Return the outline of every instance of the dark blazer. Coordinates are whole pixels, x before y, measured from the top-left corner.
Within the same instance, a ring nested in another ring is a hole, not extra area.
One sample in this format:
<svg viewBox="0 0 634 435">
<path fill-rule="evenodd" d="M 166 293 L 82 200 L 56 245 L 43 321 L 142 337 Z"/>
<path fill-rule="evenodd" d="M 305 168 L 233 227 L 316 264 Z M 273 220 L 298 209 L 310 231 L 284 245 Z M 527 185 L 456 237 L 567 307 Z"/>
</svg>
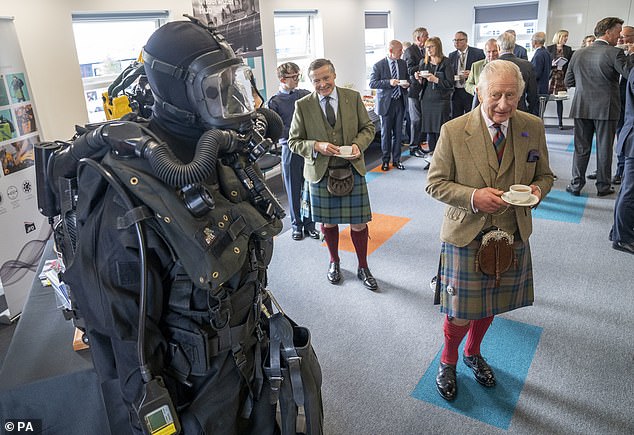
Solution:
<svg viewBox="0 0 634 435">
<path fill-rule="evenodd" d="M 533 114 L 538 116 L 539 108 L 537 90 L 537 85 L 533 66 L 529 61 L 519 58 L 513 54 L 509 53 L 504 53 L 499 56 L 499 59 L 513 62 L 519 67 L 523 78 L 525 82 L 525 87 L 524 98 L 520 99 L 518 106 L 519 109 Z"/>
<path fill-rule="evenodd" d="M 389 84 L 392 77 L 391 73 L 390 62 L 386 57 L 374 64 L 369 83 L 371 89 L 377 89 L 375 100 L 375 113 L 381 116 L 387 114 L 392 101 L 392 92 L 394 87 Z M 407 67 L 406 62 L 401 59 L 397 59 L 398 80 L 408 80 Z M 407 89 L 401 88 L 401 99 L 395 100 L 405 108 L 406 106 Z"/>
<path fill-rule="evenodd" d="M 413 44 L 405 50 L 403 54 L 402 59 L 406 62 L 409 79 L 411 85 L 409 89 L 408 98 L 418 98 L 421 90 L 421 86 L 417 79 L 415 79 L 414 74 L 418 69 L 420 61 L 424 58 L 424 55 L 420 48 L 415 44 Z"/>
<path fill-rule="evenodd" d="M 471 70 L 471 65 L 475 62 L 480 60 L 485 59 L 485 54 L 483 50 L 479 48 L 469 46 L 467 51 L 467 55 L 465 65 L 465 70 Z M 448 54 L 449 61 L 452 66 L 454 71 L 458 71 L 460 55 L 459 51 L 456 50 Z"/>
<path fill-rule="evenodd" d="M 565 86 L 576 88 L 571 105 L 570 116 L 574 118 L 601 120 L 619 120 L 621 105 L 619 93 L 619 76 L 628 77 L 634 61 L 634 56 L 625 56 L 623 50 L 612 46 L 602 40 L 597 40 L 589 46 L 576 51 L 572 57 L 565 78 Z"/>
<path fill-rule="evenodd" d="M 626 92 L 626 99 L 624 123 L 617 140 L 616 150 L 617 154 L 621 154 L 627 157 L 634 158 L 634 70 L 633 68 L 627 79 Z"/>
<path fill-rule="evenodd" d="M 564 44 L 563 49 L 563 57 L 570 61 L 574 52 L 570 46 Z M 546 48 L 550 55 L 553 62 L 557 57 L 557 44 L 552 44 Z M 568 68 L 569 62 L 562 67 L 564 75 L 566 74 Z"/>
<path fill-rule="evenodd" d="M 517 57 L 521 59 L 528 60 L 527 51 L 525 48 L 517 44 L 515 44 L 513 52 L 513 54 Z"/>
<path fill-rule="evenodd" d="M 552 62 L 551 57 L 547 50 L 542 46 L 535 51 L 531 61 L 534 69 L 537 85 L 537 90 L 538 94 L 545 95 L 549 94 L 549 78 L 552 67 Z"/>
</svg>

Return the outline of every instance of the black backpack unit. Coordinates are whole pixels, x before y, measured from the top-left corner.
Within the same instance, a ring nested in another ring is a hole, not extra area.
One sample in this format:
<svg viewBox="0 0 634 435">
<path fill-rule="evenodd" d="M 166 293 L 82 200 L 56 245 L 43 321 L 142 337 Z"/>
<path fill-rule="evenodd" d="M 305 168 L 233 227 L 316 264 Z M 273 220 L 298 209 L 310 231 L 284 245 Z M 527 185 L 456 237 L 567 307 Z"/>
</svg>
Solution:
<svg viewBox="0 0 634 435">
<path fill-rule="evenodd" d="M 284 211 L 266 185 L 255 160 L 270 147 L 269 131 L 279 122 L 270 111 L 259 110 L 250 136 L 227 130 L 209 130 L 200 138 L 193 161 L 183 165 L 144 121 L 133 117 L 82 128 L 72 142 L 51 142 L 35 145 L 39 209 L 55 227 L 55 240 L 67 266 L 66 276 L 78 317 L 95 312 L 91 300 L 100 289 L 100 272 L 91 262 L 90 253 L 100 242 L 93 239 L 107 206 L 105 198 L 114 198 L 126 212 L 117 217 L 117 229 L 137 234 L 140 265 L 128 268 L 126 276 L 138 274 L 138 366 L 143 382 L 139 396 L 132 404 L 141 429 L 145 434 L 200 433 L 237 433 L 322 434 L 321 368 L 312 347 L 308 329 L 296 325 L 277 305 L 275 312 L 266 285 L 266 269 L 272 254 L 272 237 L 281 231 Z M 143 276 L 146 244 L 165 244 L 175 261 L 170 271 L 169 309 L 160 320 L 161 337 L 145 337 L 149 292 Z M 222 359 L 232 362 L 249 389 L 240 411 L 241 424 L 218 430 L 212 416 L 223 415 L 223 403 L 216 398 L 235 396 L 235 390 L 204 391 L 206 377 L 215 376 Z M 192 312 L 186 304 L 193 295 L 204 295 L 208 301 L 206 312 Z M 155 361 L 156 355 L 148 355 L 148 341 L 165 341 L 167 349 L 161 361 Z M 208 403 L 179 391 L 213 394 L 216 399 Z M 253 427 L 244 427 L 244 421 L 256 422 Z"/>
</svg>

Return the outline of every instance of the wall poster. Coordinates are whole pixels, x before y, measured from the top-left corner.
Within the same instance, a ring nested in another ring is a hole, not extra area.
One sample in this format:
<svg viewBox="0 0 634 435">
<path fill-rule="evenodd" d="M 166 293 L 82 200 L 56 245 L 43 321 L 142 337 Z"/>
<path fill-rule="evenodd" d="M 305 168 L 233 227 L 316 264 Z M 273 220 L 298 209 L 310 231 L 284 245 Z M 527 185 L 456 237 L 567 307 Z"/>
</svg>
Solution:
<svg viewBox="0 0 634 435">
<path fill-rule="evenodd" d="M 242 57 L 253 71 L 258 89 L 266 102 L 267 97 L 264 70 L 259 0 L 192 0 L 193 10 L 193 15 L 202 21 L 216 28 L 228 41 L 237 55 Z"/>
<path fill-rule="evenodd" d="M 0 321 L 7 322 L 20 315 L 32 283 L 50 228 L 44 217 L 38 212 L 34 160 L 34 145 L 40 141 L 37 118 L 26 71 L 12 18 L 0 17 L 0 39 L 2 46 L 0 53 L 0 232 L 1 236 L 0 251 Z"/>
</svg>

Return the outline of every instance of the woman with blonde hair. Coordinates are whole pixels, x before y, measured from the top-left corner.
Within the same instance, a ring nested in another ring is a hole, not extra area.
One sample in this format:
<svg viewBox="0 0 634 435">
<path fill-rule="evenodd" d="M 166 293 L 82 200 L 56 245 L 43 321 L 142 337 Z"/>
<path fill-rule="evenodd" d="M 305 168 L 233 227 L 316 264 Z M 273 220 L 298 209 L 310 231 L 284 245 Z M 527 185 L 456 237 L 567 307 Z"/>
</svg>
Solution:
<svg viewBox="0 0 634 435">
<path fill-rule="evenodd" d="M 421 84 L 420 100 L 423 108 L 422 115 L 422 132 L 426 134 L 430 153 L 434 151 L 442 125 L 450 119 L 450 106 L 451 98 L 454 87 L 454 78 L 455 72 L 449 60 L 443 53 L 441 40 L 437 37 L 431 37 L 425 43 L 425 56 L 420 62 L 417 78 Z"/>
<path fill-rule="evenodd" d="M 568 30 L 559 30 L 553 37 L 553 44 L 547 47 L 552 60 L 551 76 L 549 84 L 549 94 L 556 94 L 561 91 L 568 91 L 564 83 L 564 78 L 567 70 L 568 64 L 572 56 L 573 51 L 571 47 L 566 45 L 569 35 Z M 559 129 L 563 129 L 562 116 L 563 118 L 563 101 L 557 99 L 557 113 L 559 125 Z"/>
</svg>

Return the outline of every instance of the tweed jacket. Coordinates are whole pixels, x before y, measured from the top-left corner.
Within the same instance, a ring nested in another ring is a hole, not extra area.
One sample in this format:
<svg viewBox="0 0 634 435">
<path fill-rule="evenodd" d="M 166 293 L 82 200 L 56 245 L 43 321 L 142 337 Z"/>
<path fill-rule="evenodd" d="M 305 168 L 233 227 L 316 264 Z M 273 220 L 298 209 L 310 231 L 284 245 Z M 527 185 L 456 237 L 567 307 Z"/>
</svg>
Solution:
<svg viewBox="0 0 634 435">
<path fill-rule="evenodd" d="M 288 143 L 291 150 L 305 158 L 304 173 L 304 178 L 311 182 L 317 182 L 322 179 L 327 170 L 329 161 L 331 157 L 322 155 L 314 150 L 315 142 L 322 141 L 333 143 L 332 131 L 319 104 L 319 97 L 315 91 L 296 102 L 294 115 L 291 124 Z M 338 101 L 337 119 L 335 129 L 341 128 L 343 133 L 343 143 L 338 146 L 356 144 L 361 152 L 361 157 L 350 161 L 360 175 L 366 175 L 366 169 L 363 154 L 375 137 L 375 128 L 362 101 L 360 94 L 354 90 L 337 87 Z"/>
<path fill-rule="evenodd" d="M 491 223 L 491 215 L 481 212 L 474 213 L 471 204 L 472 193 L 478 188 L 493 187 L 506 192 L 512 184 L 534 184 L 541 189 L 543 199 L 550 190 L 553 183 L 553 174 L 549 166 L 544 127 L 539 118 L 518 110 L 510 120 L 503 160 L 499 166 L 490 135 L 479 108 L 442 125 L 440 136 L 428 174 L 426 191 L 434 198 L 447 204 L 440 234 L 441 240 L 459 247 L 465 246 L 475 239 L 479 232 Z M 515 217 L 518 231 L 522 240 L 527 241 L 532 231 L 531 210 L 527 207 L 515 207 Z M 514 216 L 510 213 L 504 216 Z"/>
<path fill-rule="evenodd" d="M 575 51 L 569 64 L 565 79 L 565 86 L 569 87 L 576 87 L 571 106 L 570 116 L 574 118 L 600 120 L 619 120 L 621 105 L 619 90 L 619 81 L 620 75 L 627 78 L 634 61 L 634 56 L 625 56 L 623 50 L 610 45 L 604 41 L 598 40 L 589 46 Z"/>
<path fill-rule="evenodd" d="M 472 63 L 470 73 L 465 83 L 465 90 L 471 94 L 475 96 L 476 86 L 479 80 L 479 76 L 487 62 L 486 58 Z"/>
</svg>

